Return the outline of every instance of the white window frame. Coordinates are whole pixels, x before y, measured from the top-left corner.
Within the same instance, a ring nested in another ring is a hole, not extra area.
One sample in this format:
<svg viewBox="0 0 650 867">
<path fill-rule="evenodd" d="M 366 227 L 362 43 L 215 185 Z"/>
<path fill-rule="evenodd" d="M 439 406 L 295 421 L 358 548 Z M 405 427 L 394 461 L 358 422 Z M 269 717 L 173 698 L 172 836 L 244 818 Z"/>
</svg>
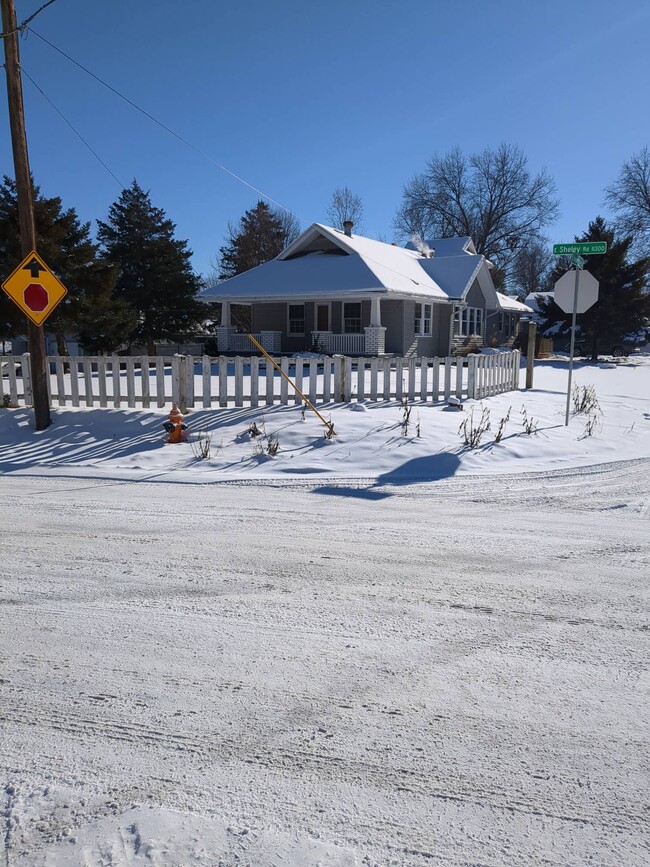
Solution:
<svg viewBox="0 0 650 867">
<path fill-rule="evenodd" d="M 421 336 L 431 336 L 432 332 L 432 304 L 423 302 L 415 302 L 414 333 Z"/>
<path fill-rule="evenodd" d="M 305 334 L 306 317 L 305 312 L 305 303 L 298 303 L 287 304 L 287 336 L 304 336 Z M 291 312 L 292 307 L 302 307 L 302 317 L 292 317 Z M 302 331 L 292 330 L 292 322 L 299 322 L 302 318 Z"/>
<path fill-rule="evenodd" d="M 483 308 L 468 307 L 457 308 L 454 317 L 454 332 L 456 336 L 463 337 L 468 337 L 474 335 L 483 336 L 484 318 L 484 313 Z"/>
</svg>

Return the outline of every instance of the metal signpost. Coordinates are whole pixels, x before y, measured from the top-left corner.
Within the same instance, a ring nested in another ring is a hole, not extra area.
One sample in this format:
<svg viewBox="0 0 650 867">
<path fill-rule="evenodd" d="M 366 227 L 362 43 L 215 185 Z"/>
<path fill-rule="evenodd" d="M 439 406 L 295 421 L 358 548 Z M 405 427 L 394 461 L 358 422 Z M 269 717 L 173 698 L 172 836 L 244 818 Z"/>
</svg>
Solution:
<svg viewBox="0 0 650 867">
<path fill-rule="evenodd" d="M 569 422 L 569 416 L 574 355 L 576 323 L 576 316 L 590 308 L 598 299 L 598 282 L 589 272 L 582 270 L 585 262 L 581 255 L 601 255 L 607 252 L 607 242 L 585 242 L 570 244 L 557 244 L 553 246 L 553 255 L 571 255 L 575 270 L 566 272 L 555 284 L 554 301 L 565 312 L 572 312 L 572 318 L 570 352 L 565 421 L 565 427 Z"/>
</svg>

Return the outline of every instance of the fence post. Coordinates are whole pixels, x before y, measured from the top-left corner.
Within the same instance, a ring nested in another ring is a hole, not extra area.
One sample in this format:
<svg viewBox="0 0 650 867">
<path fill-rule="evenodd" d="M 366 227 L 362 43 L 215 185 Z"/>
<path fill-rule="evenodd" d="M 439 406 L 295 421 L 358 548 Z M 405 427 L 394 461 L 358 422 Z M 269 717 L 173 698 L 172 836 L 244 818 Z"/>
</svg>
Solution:
<svg viewBox="0 0 650 867">
<path fill-rule="evenodd" d="M 235 407 L 243 407 L 243 358 L 239 356 L 236 356 L 235 361 Z"/>
<path fill-rule="evenodd" d="M 526 374 L 526 383 L 525 388 L 528 389 L 533 388 L 533 378 L 536 337 L 537 323 L 530 321 L 528 328 L 527 361 Z"/>
<path fill-rule="evenodd" d="M 31 371 L 31 358 L 30 353 L 24 353 L 22 357 L 21 367 L 22 371 L 23 385 L 24 398 L 26 406 L 32 406 L 33 404 L 32 382 Z"/>
<path fill-rule="evenodd" d="M 468 357 L 468 380 L 467 391 L 468 399 L 475 399 L 476 381 L 476 362 L 477 356 L 471 353 Z"/>
<path fill-rule="evenodd" d="M 186 356 L 176 353 L 172 358 L 172 403 L 176 403 L 183 414 L 187 412 L 187 371 Z"/>
<path fill-rule="evenodd" d="M 519 390 L 519 380 L 520 366 L 521 354 L 520 350 L 514 350 L 514 360 L 513 383 L 513 390 Z M 531 380 L 531 388 L 532 386 L 532 378 Z"/>
<path fill-rule="evenodd" d="M 202 357 L 202 404 L 203 408 L 211 408 L 211 357 L 204 354 Z"/>
<path fill-rule="evenodd" d="M 456 376 L 455 395 L 461 400 L 463 391 L 462 389 L 464 361 L 463 357 L 456 356 Z"/>
<path fill-rule="evenodd" d="M 342 356 L 338 354 L 334 354 L 334 390 L 333 399 L 335 403 L 343 402 L 342 362 Z"/>
<path fill-rule="evenodd" d="M 228 359 L 221 354 L 218 359 L 219 392 L 218 399 L 219 407 L 227 407 L 228 403 Z"/>
</svg>

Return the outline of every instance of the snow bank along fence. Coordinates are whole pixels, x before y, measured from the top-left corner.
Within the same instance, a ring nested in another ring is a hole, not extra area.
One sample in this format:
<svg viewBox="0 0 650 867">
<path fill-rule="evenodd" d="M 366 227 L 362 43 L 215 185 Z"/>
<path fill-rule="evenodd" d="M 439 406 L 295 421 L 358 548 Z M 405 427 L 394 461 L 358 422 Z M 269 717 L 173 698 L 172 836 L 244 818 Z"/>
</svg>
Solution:
<svg viewBox="0 0 650 867">
<path fill-rule="evenodd" d="M 174 401 L 184 409 L 301 403 L 301 399 L 265 358 L 256 357 L 202 357 L 175 355 L 154 357 L 103 356 L 49 357 L 48 388 L 53 405 L 80 407 L 163 407 Z M 420 358 L 282 357 L 279 365 L 312 403 L 348 402 L 365 400 L 386 401 L 407 399 L 436 402 L 451 397 L 480 399 L 519 388 L 520 351 L 466 357 Z M 32 405 L 29 353 L 19 356 L 0 356 L 0 403 Z"/>
</svg>

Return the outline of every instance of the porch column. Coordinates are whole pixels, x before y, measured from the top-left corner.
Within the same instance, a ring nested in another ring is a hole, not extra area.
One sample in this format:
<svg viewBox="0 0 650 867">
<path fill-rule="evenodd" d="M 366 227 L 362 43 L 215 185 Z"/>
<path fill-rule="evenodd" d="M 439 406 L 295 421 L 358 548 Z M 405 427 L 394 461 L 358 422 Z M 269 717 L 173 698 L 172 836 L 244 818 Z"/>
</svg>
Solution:
<svg viewBox="0 0 650 867">
<path fill-rule="evenodd" d="M 364 328 L 365 336 L 365 354 L 376 356 L 385 354 L 385 336 L 386 328 L 381 325 L 380 295 L 372 295 L 371 300 L 370 325 Z"/>
<path fill-rule="evenodd" d="M 373 327 L 381 327 L 381 320 L 380 297 L 378 294 L 371 297 L 370 326 Z"/>
<path fill-rule="evenodd" d="M 221 302 L 221 324 L 216 328 L 217 340 L 217 347 L 219 352 L 229 352 L 230 336 L 234 330 L 231 323 L 231 318 L 230 303 L 227 299 Z"/>
</svg>

